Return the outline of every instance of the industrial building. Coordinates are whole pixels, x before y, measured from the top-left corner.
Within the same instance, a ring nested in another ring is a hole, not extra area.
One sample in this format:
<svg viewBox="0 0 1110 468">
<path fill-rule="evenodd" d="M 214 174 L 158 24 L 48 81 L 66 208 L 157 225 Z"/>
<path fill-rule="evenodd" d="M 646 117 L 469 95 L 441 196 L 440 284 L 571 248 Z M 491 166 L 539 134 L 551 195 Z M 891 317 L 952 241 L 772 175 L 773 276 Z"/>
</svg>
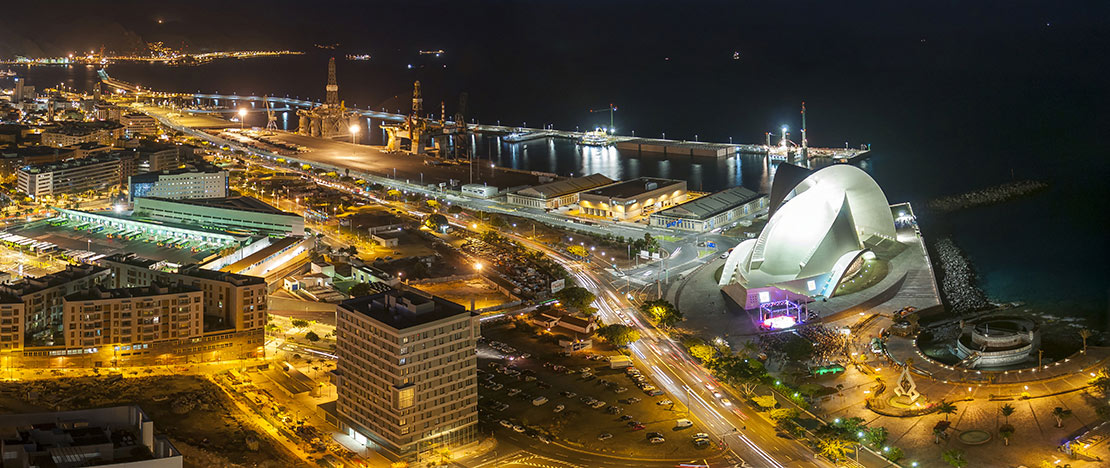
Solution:
<svg viewBox="0 0 1110 468">
<path fill-rule="evenodd" d="M 223 198 L 201 199 L 184 199 L 176 200 L 150 197 L 134 199 L 133 216 L 187 225 L 201 226 L 207 229 L 223 229 L 265 235 L 292 236 L 303 236 L 305 232 L 303 218 L 299 215 L 282 211 L 254 198 L 241 196 Z"/>
<path fill-rule="evenodd" d="M 86 466 L 140 468 L 182 468 L 184 458 L 168 438 L 155 434 L 154 423 L 138 405 L 91 409 L 56 412 L 12 414 L 0 415 L 0 432 L 2 439 L 0 450 L 5 468 L 48 467 L 81 467 Z"/>
<path fill-rule="evenodd" d="M 579 193 L 579 202 L 580 212 L 587 215 L 598 216 L 618 221 L 635 221 L 640 217 L 684 202 L 687 197 L 687 186 L 686 181 L 644 177 L 612 184 Z"/>
<path fill-rule="evenodd" d="M 561 180 L 526 188 L 507 194 L 506 198 L 508 203 L 520 206 L 549 210 L 553 210 L 574 204 L 579 202 L 579 194 L 584 191 L 611 184 L 613 180 L 601 174 L 594 174 L 585 176 Z"/>
<path fill-rule="evenodd" d="M 115 155 L 105 155 L 45 165 L 25 166 L 16 171 L 17 180 L 16 185 L 18 190 L 35 198 L 65 194 L 80 193 L 89 190 L 104 191 L 121 183 L 121 159 Z"/>
<path fill-rule="evenodd" d="M 743 187 L 736 186 L 650 214 L 649 219 L 650 226 L 696 232 L 706 232 L 729 224 L 742 218 L 751 216 L 767 208 L 767 197 Z"/>
<path fill-rule="evenodd" d="M 175 171 L 152 172 L 129 177 L 128 186 L 129 201 L 139 197 L 152 197 L 176 200 L 183 199 L 223 198 L 229 196 L 229 187 L 228 172 L 224 170 L 198 170 L 182 169 Z"/>
<path fill-rule="evenodd" d="M 468 196 L 485 199 L 496 197 L 499 191 L 497 187 L 483 184 L 466 184 L 461 186 L 461 193 Z"/>
<path fill-rule="evenodd" d="M 422 452 L 465 445 L 475 440 L 477 419 L 476 347 L 479 330 L 478 316 L 469 312 L 462 306 L 441 298 L 422 295 L 415 291 L 390 290 L 345 301 L 337 309 L 338 400 L 333 421 L 358 442 L 383 446 L 397 459 L 412 459 Z"/>
<path fill-rule="evenodd" d="M 200 242 L 217 248 L 236 246 L 248 240 L 250 236 L 245 234 L 232 234 L 221 231 L 204 229 L 194 225 L 186 225 L 162 222 L 150 222 L 109 212 L 89 212 L 59 208 L 54 208 L 60 217 L 83 223 L 107 227 L 120 232 L 127 232 L 131 231 L 152 237 L 172 237 L 179 240 Z"/>
</svg>

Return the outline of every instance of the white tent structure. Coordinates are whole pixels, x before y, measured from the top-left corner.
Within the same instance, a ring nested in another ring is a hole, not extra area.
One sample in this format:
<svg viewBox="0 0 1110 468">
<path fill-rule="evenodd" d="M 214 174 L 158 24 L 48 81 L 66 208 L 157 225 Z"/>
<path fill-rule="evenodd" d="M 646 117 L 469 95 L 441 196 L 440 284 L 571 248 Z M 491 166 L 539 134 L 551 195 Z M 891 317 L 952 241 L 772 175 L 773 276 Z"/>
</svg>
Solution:
<svg viewBox="0 0 1110 468">
<path fill-rule="evenodd" d="M 806 176 L 791 189 L 773 186 L 772 193 L 782 193 L 782 201 L 771 206 L 772 216 L 758 238 L 746 241 L 737 246 L 726 260 L 719 287 L 738 284 L 749 290 L 777 284 L 809 279 L 807 289 L 810 295 L 829 295 L 854 261 L 870 246 L 895 240 L 893 217 L 887 199 L 876 182 L 864 171 L 854 166 L 843 164 L 825 167 Z"/>
</svg>

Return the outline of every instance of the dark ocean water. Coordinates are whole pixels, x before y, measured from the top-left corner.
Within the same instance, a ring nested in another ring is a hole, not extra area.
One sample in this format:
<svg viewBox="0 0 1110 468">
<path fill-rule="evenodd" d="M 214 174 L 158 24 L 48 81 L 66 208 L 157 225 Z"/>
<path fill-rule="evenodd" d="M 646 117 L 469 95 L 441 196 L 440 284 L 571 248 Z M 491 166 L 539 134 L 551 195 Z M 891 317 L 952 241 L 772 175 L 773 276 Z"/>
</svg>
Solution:
<svg viewBox="0 0 1110 468">
<path fill-rule="evenodd" d="M 1044 180 L 1050 190 L 1004 204 L 939 216 L 920 213 L 926 236 L 952 236 L 976 265 L 983 287 L 994 300 L 1025 301 L 1048 312 L 1085 316 L 1106 327 L 1110 292 L 1107 209 L 1110 166 L 1106 136 L 1109 121 L 1097 106 L 1110 102 L 1101 70 L 1107 61 L 1086 30 L 1072 35 L 1032 22 L 1017 33 L 995 34 L 994 29 L 946 34 L 886 31 L 878 41 L 861 32 L 846 37 L 829 30 L 827 39 L 766 33 L 758 39 L 687 42 L 673 34 L 637 36 L 635 25 L 615 25 L 622 33 L 613 44 L 600 42 L 595 34 L 568 39 L 538 19 L 535 34 L 519 23 L 507 32 L 485 31 L 464 39 L 444 39 L 433 46 L 448 50 L 444 56 L 419 55 L 415 50 L 351 44 L 335 51 L 315 51 L 303 56 L 215 62 L 194 68 L 123 64 L 110 66 L 111 75 L 161 90 L 285 95 L 323 99 L 328 55 L 337 54 L 340 95 L 350 106 L 408 110 L 413 80 L 423 83 L 425 111 L 438 115 L 441 100 L 453 115 L 460 92 L 469 92 L 468 116 L 481 122 L 569 129 L 608 125 L 609 114 L 588 112 L 617 104 L 614 126 L 620 134 L 722 142 L 762 143 L 764 133 L 788 125 L 795 140 L 801 101 L 806 100 L 811 146 L 873 145 L 873 156 L 862 165 L 878 180 L 891 202 L 910 201 L 922 213 L 929 198 L 990 186 L 1016 178 Z M 715 190 L 738 184 L 766 191 L 772 168 L 761 158 L 743 157 L 717 161 L 632 157 L 611 151 L 579 151 L 570 141 L 501 146 L 483 139 L 476 147 L 500 165 L 563 173 L 601 172 L 623 178 L 648 175 L 687 179 L 692 189 Z M 57 68 L 36 67 L 28 73 L 32 85 L 56 84 L 85 88 L 95 79 L 95 70 L 83 67 Z M 343 61 L 345 53 L 372 53 L 370 61 Z M 381 133 L 369 132 L 369 143 L 381 144 Z"/>
</svg>

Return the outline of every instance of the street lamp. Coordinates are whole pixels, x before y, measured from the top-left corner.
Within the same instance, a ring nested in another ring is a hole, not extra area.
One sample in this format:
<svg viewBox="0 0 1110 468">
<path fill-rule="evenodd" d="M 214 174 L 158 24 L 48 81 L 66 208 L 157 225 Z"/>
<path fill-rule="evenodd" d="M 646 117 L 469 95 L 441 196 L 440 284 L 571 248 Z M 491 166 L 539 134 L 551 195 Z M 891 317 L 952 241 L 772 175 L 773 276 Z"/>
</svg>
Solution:
<svg viewBox="0 0 1110 468">
<path fill-rule="evenodd" d="M 244 108 L 240 108 L 238 112 L 238 114 L 240 118 L 240 122 L 241 132 L 244 128 L 244 121 L 247 114 L 247 110 Z"/>
<path fill-rule="evenodd" d="M 351 125 L 349 128 L 351 136 L 351 141 L 352 143 L 356 143 L 356 137 L 360 130 L 360 127 L 357 125 Z"/>
<path fill-rule="evenodd" d="M 476 270 L 477 270 L 480 274 L 482 270 L 484 265 L 481 263 L 479 262 L 474 265 L 474 266 Z"/>
</svg>

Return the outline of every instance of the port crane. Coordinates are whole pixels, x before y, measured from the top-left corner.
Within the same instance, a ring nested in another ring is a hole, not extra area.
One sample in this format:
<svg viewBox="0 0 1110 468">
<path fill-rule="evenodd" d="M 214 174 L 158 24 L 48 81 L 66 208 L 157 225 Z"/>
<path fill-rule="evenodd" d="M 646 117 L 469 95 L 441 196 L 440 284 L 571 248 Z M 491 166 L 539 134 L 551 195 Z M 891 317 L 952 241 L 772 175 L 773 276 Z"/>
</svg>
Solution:
<svg viewBox="0 0 1110 468">
<path fill-rule="evenodd" d="M 267 132 L 274 132 L 278 130 L 276 122 L 277 118 L 270 101 L 268 95 L 263 97 L 263 102 L 265 106 L 267 115 L 267 124 L 265 128 Z"/>
<path fill-rule="evenodd" d="M 607 130 L 611 134 L 613 131 L 613 114 L 617 109 L 617 105 L 610 103 L 608 107 L 599 109 L 592 109 L 588 111 L 591 113 L 595 113 L 608 112 L 610 119 L 610 124 Z"/>
</svg>

